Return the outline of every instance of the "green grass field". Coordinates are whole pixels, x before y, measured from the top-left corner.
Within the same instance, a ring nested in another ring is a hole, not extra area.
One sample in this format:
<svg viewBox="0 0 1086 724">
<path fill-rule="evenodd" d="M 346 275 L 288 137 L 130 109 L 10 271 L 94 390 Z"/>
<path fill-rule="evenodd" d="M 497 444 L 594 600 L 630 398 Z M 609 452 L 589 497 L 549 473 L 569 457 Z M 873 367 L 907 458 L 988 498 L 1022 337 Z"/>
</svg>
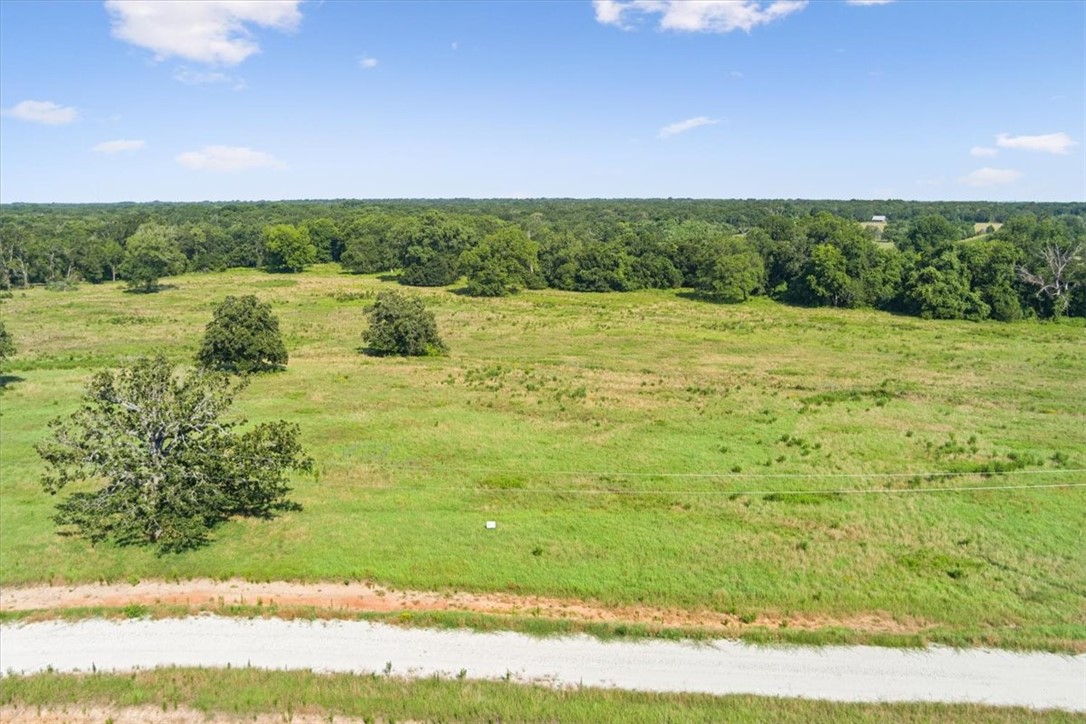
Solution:
<svg viewBox="0 0 1086 724">
<path fill-rule="evenodd" d="M 316 715 L 329 722 L 351 716 L 369 721 L 646 722 L 746 722 L 755 721 L 798 722 L 825 721 L 846 722 L 1079 722 L 1082 718 L 1068 713 L 962 705 L 922 704 L 850 704 L 750 696 L 717 697 L 693 694 L 656 694 L 587 688 L 557 689 L 516 683 L 429 678 L 414 680 L 395 677 L 240 669 L 218 670 L 177 668 L 122 674 L 8 676 L 0 681 L 0 704 L 14 713 L 48 710 L 74 715 L 93 707 L 143 707 L 149 720 L 157 714 L 170 718 L 181 708 L 209 715 L 227 715 L 242 720 L 268 713 L 287 721 L 299 715 Z"/>
<path fill-rule="evenodd" d="M 365 307 L 391 281 L 347 275 L 330 266 L 292 276 L 243 271 L 180 277 L 158 295 L 125 294 L 120 285 L 82 286 L 76 292 L 16 291 L 0 310 L 21 351 L 6 369 L 0 423 L 0 580 L 1 584 L 187 577 L 324 580 L 369 579 L 396 587 L 514 592 L 735 613 L 825 616 L 828 621 L 877 615 L 919 622 L 974 642 L 1021 636 L 1037 645 L 1086 641 L 1086 488 L 923 492 L 928 489 L 1082 483 L 1086 466 L 1086 327 L 1080 324 L 934 322 L 870 311 L 793 308 L 759 298 L 742 305 L 714 305 L 665 291 L 596 295 L 534 290 L 509 299 L 474 299 L 443 289 L 416 290 L 432 304 L 451 352 L 446 358 L 384 359 L 359 354 Z M 296 480 L 294 496 L 305 508 L 272 521 L 239 520 L 220 528 L 212 546 L 179 556 L 57 537 L 33 445 L 45 437 L 48 419 L 72 411 L 91 372 L 137 354 L 163 352 L 184 364 L 192 360 L 212 308 L 225 294 L 256 293 L 278 313 L 291 358 L 286 372 L 259 377 L 239 398 L 236 411 L 254 421 L 282 418 L 298 423 L 319 472 Z"/>
</svg>

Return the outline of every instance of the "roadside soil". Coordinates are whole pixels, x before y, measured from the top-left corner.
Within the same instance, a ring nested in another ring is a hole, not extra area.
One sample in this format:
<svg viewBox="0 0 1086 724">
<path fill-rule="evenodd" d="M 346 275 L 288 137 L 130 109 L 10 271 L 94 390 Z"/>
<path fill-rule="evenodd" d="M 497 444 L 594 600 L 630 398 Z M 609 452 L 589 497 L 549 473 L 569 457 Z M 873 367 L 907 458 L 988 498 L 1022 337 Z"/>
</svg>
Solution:
<svg viewBox="0 0 1086 724">
<path fill-rule="evenodd" d="M 0 723 L 9 724 L 99 724 L 106 722 L 117 724 L 224 724 L 228 722 L 248 722 L 252 724 L 279 724 L 287 722 L 294 724 L 327 724 L 331 719 L 326 715 L 297 713 L 283 714 L 259 714 L 242 716 L 223 713 L 206 712 L 184 707 L 172 708 L 167 711 L 151 706 L 129 707 L 73 704 L 66 706 L 36 707 L 20 706 L 0 706 Z M 335 716 L 334 721 L 346 724 L 364 721 L 356 718 Z"/>
<path fill-rule="evenodd" d="M 283 582 L 255 583 L 236 579 L 225 581 L 196 579 L 179 582 L 146 581 L 133 584 L 86 584 L 67 586 L 9 587 L 0 590 L 0 611 L 56 610 L 89 607 L 121 608 L 130 605 L 163 605 L 186 606 L 195 611 L 211 607 L 239 604 L 283 609 L 308 608 L 338 612 L 460 612 L 616 624 L 639 624 L 663 628 L 685 628 L 734 633 L 749 628 L 780 627 L 805 630 L 844 628 L 860 632 L 904 634 L 922 633 L 934 625 L 918 618 L 895 617 L 879 612 L 840 617 L 810 614 L 780 615 L 766 614 L 744 621 L 734 615 L 715 611 L 635 606 L 607 606 L 598 602 L 498 593 L 437 592 L 395 590 L 365 583 L 324 583 L 310 584 Z"/>
</svg>

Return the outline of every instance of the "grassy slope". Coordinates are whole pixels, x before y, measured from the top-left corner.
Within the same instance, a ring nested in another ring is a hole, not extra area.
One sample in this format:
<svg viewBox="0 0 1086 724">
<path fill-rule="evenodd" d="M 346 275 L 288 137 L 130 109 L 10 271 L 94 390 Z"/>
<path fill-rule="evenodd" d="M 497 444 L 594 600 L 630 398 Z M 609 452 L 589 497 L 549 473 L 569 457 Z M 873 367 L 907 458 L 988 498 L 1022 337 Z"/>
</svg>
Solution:
<svg viewBox="0 0 1086 724">
<path fill-rule="evenodd" d="M 837 617 L 880 611 L 969 631 L 1012 627 L 1049 638 L 1086 639 L 1086 558 L 1081 531 L 1086 489 L 769 497 L 751 491 L 911 488 L 954 485 L 1080 482 L 1086 462 L 1086 338 L 1080 325 L 931 322 L 873 312 L 787 308 L 762 299 L 738 306 L 710 305 L 668 291 L 592 296 L 542 290 L 503 300 L 472 299 L 441 289 L 420 291 L 434 305 L 452 353 L 444 359 L 374 359 L 357 353 L 367 299 L 390 282 L 339 274 L 329 267 L 290 277 L 244 271 L 183 277 L 159 295 L 131 295 L 113 285 L 85 286 L 73 293 L 17 292 L 1 311 L 21 350 L 2 398 L 0 583 L 235 575 L 257 580 L 369 578 L 395 586 L 510 591 L 739 612 L 809 613 Z M 306 509 L 274 521 L 239 521 L 223 527 L 215 544 L 195 553 L 168 557 L 57 537 L 49 519 L 52 502 L 38 487 L 39 463 L 32 449 L 50 418 L 73 409 L 89 372 L 127 355 L 163 351 L 182 362 L 191 359 L 213 304 L 226 295 L 252 292 L 273 303 L 292 357 L 286 373 L 261 377 L 239 398 L 238 411 L 255 420 L 282 417 L 300 423 L 320 476 L 296 480 L 296 497 Z M 1015 465 L 1009 455 L 1054 474 L 981 478 L 865 477 L 869 474 L 968 469 L 993 463 Z M 719 478 L 653 476 L 707 471 L 729 473 Z M 484 520 L 498 520 L 497 531 L 484 531 Z"/>
<path fill-rule="evenodd" d="M 759 721 L 790 722 L 831 721 L 844 722 L 968 722 L 1081 721 L 1071 714 L 962 705 L 912 704 L 849 704 L 749 696 L 667 695 L 596 689 L 557 689 L 503 682 L 465 681 L 432 678 L 413 680 L 391 677 L 242 670 L 166 669 L 125 674 L 11 676 L 0 680 L 0 705 L 27 709 L 68 706 L 75 712 L 86 706 L 153 707 L 167 714 L 183 706 L 209 713 L 227 713 L 240 719 L 261 713 L 318 714 L 333 717 L 354 716 L 374 720 L 446 721 L 681 722 Z"/>
</svg>

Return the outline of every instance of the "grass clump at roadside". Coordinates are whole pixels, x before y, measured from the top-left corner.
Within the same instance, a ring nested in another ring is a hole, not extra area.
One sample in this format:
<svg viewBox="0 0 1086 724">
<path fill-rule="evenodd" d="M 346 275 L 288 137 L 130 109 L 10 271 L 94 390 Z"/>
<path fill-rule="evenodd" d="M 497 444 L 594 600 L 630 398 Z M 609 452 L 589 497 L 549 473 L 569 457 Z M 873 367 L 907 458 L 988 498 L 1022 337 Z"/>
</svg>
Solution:
<svg viewBox="0 0 1086 724">
<path fill-rule="evenodd" d="M 596 722 L 603 721 L 644 722 L 765 721 L 786 722 L 834 721 L 853 722 L 1066 722 L 1082 720 L 1069 714 L 960 704 L 857 704 L 750 696 L 716 696 L 693 694 L 658 694 L 582 687 L 558 688 L 520 683 L 515 680 L 479 681 L 463 678 L 468 672 L 418 679 L 384 675 L 325 674 L 247 669 L 166 668 L 125 674 L 98 673 L 81 675 L 46 673 L 28 676 L 12 675 L 0 679 L 0 705 L 11 711 L 64 707 L 73 713 L 94 706 L 118 709 L 137 707 L 165 715 L 188 708 L 208 716 L 224 714 L 241 719 L 266 713 L 288 717 L 311 715 L 330 718 L 353 717 L 366 720 L 411 721 Z"/>
<path fill-rule="evenodd" d="M 1086 328 L 1078 321 L 1060 324 L 935 322 L 861 310 L 802 309 L 757 299 L 739 306 L 697 302 L 668 291 L 589 295 L 542 290 L 504 299 L 474 299 L 439 289 L 420 289 L 450 350 L 446 356 L 406 360 L 360 355 L 366 308 L 393 282 L 338 273 L 329 265 L 286 279 L 250 270 L 178 277 L 167 291 L 133 300 L 117 284 L 85 285 L 65 296 L 31 288 L 3 302 L 4 319 L 23 350 L 5 368 L 0 455 L 0 585 L 193 578 L 319 581 L 370 580 L 403 589 L 499 592 L 728 613 L 740 617 L 908 618 L 948 632 L 1012 631 L 1027 638 L 1086 638 L 1086 554 L 1080 533 L 1086 488 L 923 492 L 931 489 L 1081 483 L 1086 465 Z M 285 372 L 255 379 L 235 407 L 254 423 L 282 418 L 297 423 L 318 469 L 291 482 L 302 509 L 271 520 L 232 520 L 201 550 L 173 556 L 59 537 L 50 519 L 56 500 L 42 493 L 34 445 L 46 437 L 48 420 L 73 410 L 90 375 L 127 357 L 156 352 L 190 364 L 216 302 L 249 291 L 272 305 L 291 357 Z"/>
</svg>

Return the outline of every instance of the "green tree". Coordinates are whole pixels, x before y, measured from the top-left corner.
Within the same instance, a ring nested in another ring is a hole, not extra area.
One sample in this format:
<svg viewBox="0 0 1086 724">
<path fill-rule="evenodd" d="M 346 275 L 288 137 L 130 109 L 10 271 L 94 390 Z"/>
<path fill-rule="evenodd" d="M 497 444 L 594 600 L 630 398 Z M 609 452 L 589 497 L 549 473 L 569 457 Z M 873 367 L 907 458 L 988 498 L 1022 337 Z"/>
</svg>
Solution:
<svg viewBox="0 0 1086 724">
<path fill-rule="evenodd" d="M 287 499 L 286 472 L 311 470 L 312 462 L 298 442 L 299 428 L 283 421 L 260 424 L 240 434 L 232 430 L 246 421 L 221 420 L 245 382 L 233 385 L 225 374 L 198 370 L 186 376 L 178 376 L 165 357 L 141 358 L 116 372 L 104 371 L 96 374 L 86 388 L 82 407 L 69 417 L 51 421 L 52 436 L 36 448 L 48 467 L 41 484 L 48 493 L 55 494 L 69 484 L 103 480 L 104 484 L 94 492 L 78 491 L 59 503 L 54 521 L 71 533 L 95 542 L 110 540 L 122 545 L 155 545 L 163 552 L 183 550 L 205 544 L 213 527 L 234 516 L 270 517 L 280 511 L 299 508 Z"/>
<path fill-rule="evenodd" d="M 913 312 L 927 319 L 959 319 L 980 320 L 989 317 L 990 309 L 977 292 L 971 289 L 968 273 L 955 251 L 948 250 L 913 272 L 905 288 L 905 297 Z"/>
<path fill-rule="evenodd" d="M 469 293 L 475 296 L 505 296 L 515 293 L 524 287 L 539 286 L 541 281 L 539 272 L 538 245 L 531 241 L 523 230 L 515 226 L 508 226 L 485 237 L 477 246 L 464 252 L 460 258 L 460 265 L 467 277 L 467 288 Z"/>
<path fill-rule="evenodd" d="M 242 374 L 280 369 L 288 362 L 288 355 L 279 330 L 279 324 L 268 303 L 260 302 L 253 294 L 240 297 L 228 296 L 215 308 L 212 321 L 208 323 L 200 350 L 197 355 L 197 363 L 206 368 Z"/>
<path fill-rule="evenodd" d="M 116 282 L 117 280 L 120 267 L 124 260 L 125 254 L 124 248 L 115 240 L 109 240 L 101 247 L 101 260 L 104 266 L 109 270 L 111 281 Z"/>
<path fill-rule="evenodd" d="M 467 226 L 442 214 L 430 212 L 424 215 L 413 228 L 402 230 L 405 236 L 402 263 L 403 270 L 400 279 L 401 283 L 413 286 L 442 286 L 451 284 L 459 278 L 458 258 L 460 254 L 470 246 L 470 232 Z"/>
<path fill-rule="evenodd" d="M 926 257 L 933 256 L 948 245 L 962 238 L 962 229 L 952 223 L 943 216 L 935 215 L 928 215 L 918 219 L 911 225 L 906 233 L 903 245 L 905 249 L 918 252 Z"/>
<path fill-rule="evenodd" d="M 699 271 L 695 281 L 695 288 L 707 296 L 726 302 L 743 302 L 752 294 L 763 289 L 766 279 L 766 271 L 764 261 L 756 249 L 747 240 L 737 237 L 721 241 L 716 251 Z"/>
<path fill-rule="evenodd" d="M 805 281 L 816 302 L 824 304 L 829 303 L 833 306 L 850 306 L 852 292 L 852 281 L 847 273 L 846 260 L 840 249 L 832 244 L 824 243 L 813 247 Z"/>
<path fill-rule="evenodd" d="M 434 314 L 427 309 L 420 298 L 395 291 L 379 292 L 374 305 L 368 311 L 370 327 L 362 334 L 369 353 L 380 355 L 420 356 L 441 354 L 448 350 L 439 335 Z"/>
<path fill-rule="evenodd" d="M 337 224 L 332 219 L 321 217 L 323 218 L 312 219 L 306 222 L 304 227 L 308 232 L 310 239 L 316 250 L 316 260 L 321 263 L 338 260 L 343 252 L 344 244 L 344 239 Z"/>
<path fill-rule="evenodd" d="M 381 214 L 368 214 L 357 218 L 347 225 L 344 237 L 344 249 L 338 260 L 346 270 L 356 273 L 369 274 L 394 269 L 398 264 L 398 258 L 394 236 L 394 222 L 393 217 Z"/>
<path fill-rule="evenodd" d="M 153 223 L 148 223 L 140 226 L 137 230 L 127 241 L 124 258 L 119 271 L 130 289 L 146 292 L 153 292 L 159 290 L 159 280 L 164 277 L 178 274 L 185 270 L 186 260 L 177 245 L 177 233 L 176 228 Z"/>
<path fill-rule="evenodd" d="M 265 247 L 268 253 L 267 262 L 269 270 L 279 272 L 300 272 L 317 261 L 317 249 L 311 241 L 308 228 L 286 224 L 277 224 L 265 227 L 263 232 Z"/>
</svg>

